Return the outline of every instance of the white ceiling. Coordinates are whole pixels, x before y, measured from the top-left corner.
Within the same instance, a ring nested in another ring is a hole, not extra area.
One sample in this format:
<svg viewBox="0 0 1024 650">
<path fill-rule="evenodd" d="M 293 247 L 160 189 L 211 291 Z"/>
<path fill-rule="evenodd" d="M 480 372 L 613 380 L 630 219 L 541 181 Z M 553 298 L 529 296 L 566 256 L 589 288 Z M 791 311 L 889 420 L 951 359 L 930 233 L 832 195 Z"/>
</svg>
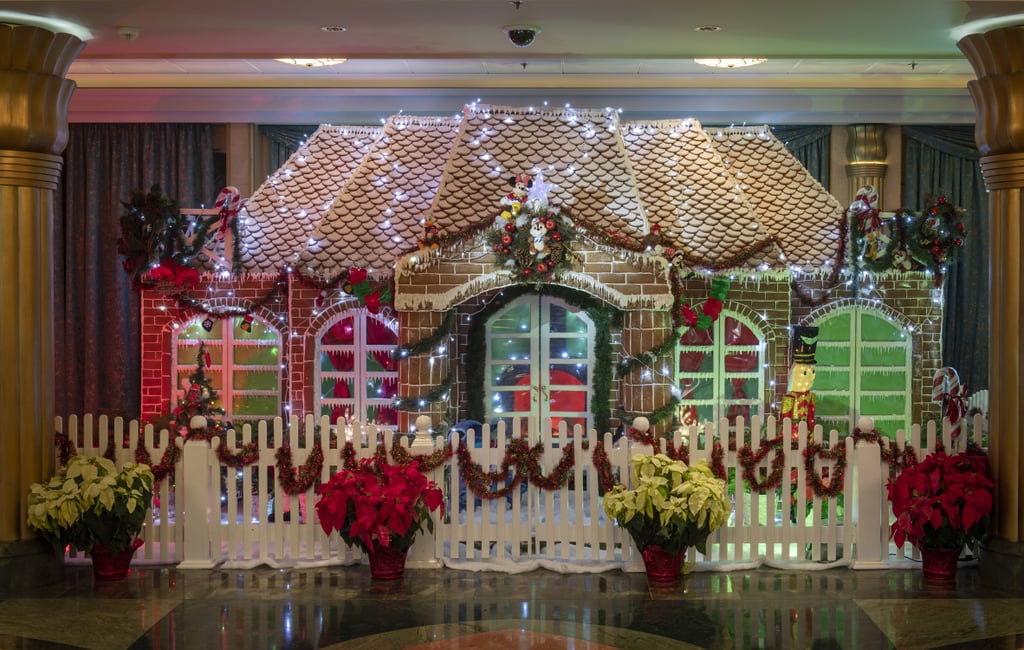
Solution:
<svg viewBox="0 0 1024 650">
<path fill-rule="evenodd" d="M 91 35 L 68 75 L 79 84 L 70 108 L 72 121 L 203 121 L 279 123 L 373 123 L 396 112 L 441 114 L 456 113 L 469 101 L 523 106 L 543 103 L 622 108 L 626 119 L 692 116 L 706 123 L 970 123 L 975 113 L 965 85 L 975 75 L 955 43 L 972 25 L 1024 24 L 1024 2 L 955 2 L 948 0 L 863 0 L 841 4 L 833 0 L 719 0 L 697 3 L 680 0 L 524 0 L 518 4 L 504 0 L 306 0 L 295 4 L 270 0 L 163 0 L 25 0 L 0 4 L 0 21 L 28 22 L 7 12 L 60 18 L 82 25 Z M 751 68 L 718 71 L 692 62 L 697 56 L 767 56 L 768 63 Z M 321 68 L 292 67 L 272 60 L 283 57 L 348 57 L 344 65 Z M 503 28 L 524 24 L 540 28 L 532 46 L 513 46 Z M 118 35 L 124 26 L 138 30 L 132 41 Z M 722 28 L 716 32 L 695 31 L 710 24 Z M 344 27 L 344 31 L 325 31 L 322 27 Z"/>
</svg>

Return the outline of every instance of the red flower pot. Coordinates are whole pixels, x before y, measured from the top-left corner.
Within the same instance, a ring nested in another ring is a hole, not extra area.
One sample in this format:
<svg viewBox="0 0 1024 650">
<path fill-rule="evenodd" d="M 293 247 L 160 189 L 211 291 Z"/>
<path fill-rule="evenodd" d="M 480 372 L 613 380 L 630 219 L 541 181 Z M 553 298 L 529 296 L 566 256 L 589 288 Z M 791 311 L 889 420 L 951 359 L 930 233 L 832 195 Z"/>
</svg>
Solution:
<svg viewBox="0 0 1024 650">
<path fill-rule="evenodd" d="M 929 549 L 921 548 L 920 553 L 922 561 L 922 568 L 925 579 L 929 581 L 940 582 L 955 581 L 958 560 L 962 552 L 962 548 L 948 549 Z"/>
<path fill-rule="evenodd" d="M 403 577 L 407 554 L 407 550 L 400 550 L 395 547 L 388 547 L 378 546 L 371 549 L 368 553 L 371 575 L 374 579 L 389 580 L 399 579 Z"/>
<path fill-rule="evenodd" d="M 89 553 L 92 560 L 94 577 L 98 581 L 118 581 L 126 578 L 129 570 L 129 566 L 135 552 L 144 542 L 139 538 L 135 538 L 127 550 L 117 553 L 111 553 L 106 545 L 95 544 Z"/>
<path fill-rule="evenodd" d="M 665 551 L 661 546 L 654 544 L 648 544 L 641 552 L 649 581 L 656 582 L 675 582 L 681 578 L 682 562 L 686 552 L 685 548 L 679 553 L 673 555 Z"/>
</svg>

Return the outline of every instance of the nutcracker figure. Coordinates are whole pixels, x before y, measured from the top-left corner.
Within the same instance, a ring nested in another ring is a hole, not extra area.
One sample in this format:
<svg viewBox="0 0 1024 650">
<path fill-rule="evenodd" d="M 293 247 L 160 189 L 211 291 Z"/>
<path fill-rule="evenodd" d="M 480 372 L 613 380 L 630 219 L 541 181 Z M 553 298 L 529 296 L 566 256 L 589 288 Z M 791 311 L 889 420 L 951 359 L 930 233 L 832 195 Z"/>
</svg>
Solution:
<svg viewBox="0 0 1024 650">
<path fill-rule="evenodd" d="M 815 410 L 815 398 L 811 391 L 815 377 L 815 357 L 818 332 L 818 327 L 796 326 L 793 331 L 792 346 L 792 362 L 787 393 L 783 396 L 780 417 L 784 419 L 789 418 L 792 423 L 791 437 L 796 440 L 799 421 L 807 421 L 808 441 L 813 441 L 813 433 Z"/>
</svg>

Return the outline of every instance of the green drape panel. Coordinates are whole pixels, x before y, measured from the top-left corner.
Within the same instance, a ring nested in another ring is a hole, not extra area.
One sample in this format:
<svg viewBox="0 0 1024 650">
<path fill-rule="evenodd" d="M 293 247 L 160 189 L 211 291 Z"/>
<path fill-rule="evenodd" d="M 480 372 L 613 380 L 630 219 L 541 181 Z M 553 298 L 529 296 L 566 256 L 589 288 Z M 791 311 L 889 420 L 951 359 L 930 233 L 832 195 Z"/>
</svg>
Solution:
<svg viewBox="0 0 1024 650">
<path fill-rule="evenodd" d="M 943 324 L 943 364 L 957 369 L 962 382 L 971 390 L 988 388 L 989 325 L 988 214 L 988 198 L 978 162 L 980 156 L 975 143 L 973 126 L 903 126 L 903 183 L 902 206 L 918 213 L 924 208 L 926 197 L 944 195 L 952 202 L 966 209 L 965 225 L 968 232 L 966 244 L 957 263 L 951 267 L 946 279 Z"/>
<path fill-rule="evenodd" d="M 830 148 L 832 127 L 828 125 L 781 125 L 771 127 L 774 134 L 824 188 L 828 191 L 830 179 Z"/>
<path fill-rule="evenodd" d="M 316 131 L 319 125 L 259 125 L 258 132 L 267 139 L 269 150 L 268 149 L 269 167 L 271 171 L 278 170 L 307 138 Z"/>
<path fill-rule="evenodd" d="M 61 183 L 56 193 L 54 221 L 55 257 L 55 401 L 57 414 L 109 413 L 137 417 L 140 410 L 141 327 L 139 320 L 139 296 L 132 289 L 116 249 L 122 205 L 134 189 L 147 189 L 156 183 L 183 208 L 214 204 L 216 196 L 212 126 L 200 124 L 71 124 Z"/>
</svg>

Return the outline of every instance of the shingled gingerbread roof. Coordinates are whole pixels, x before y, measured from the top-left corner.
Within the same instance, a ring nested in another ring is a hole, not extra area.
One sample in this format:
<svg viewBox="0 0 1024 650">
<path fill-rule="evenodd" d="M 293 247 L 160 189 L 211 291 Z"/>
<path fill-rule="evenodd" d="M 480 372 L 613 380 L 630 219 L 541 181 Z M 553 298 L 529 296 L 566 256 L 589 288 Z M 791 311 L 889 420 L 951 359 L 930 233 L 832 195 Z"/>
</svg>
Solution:
<svg viewBox="0 0 1024 650">
<path fill-rule="evenodd" d="M 249 273 L 274 273 L 286 264 L 294 263 L 309 244 L 310 236 L 323 222 L 330 207 L 344 184 L 380 135 L 381 128 L 321 125 L 281 167 L 269 176 L 243 206 L 240 231 L 243 243 L 242 264 Z"/>
<path fill-rule="evenodd" d="M 548 203 L 604 231 L 640 240 L 657 224 L 666 246 L 679 251 L 685 266 L 766 270 L 798 265 L 814 270 L 829 266 L 839 246 L 839 223 L 845 211 L 766 127 L 706 129 L 693 119 L 620 123 L 616 111 L 563 108 L 520 108 L 468 105 L 462 117 L 393 116 L 382 129 L 323 127 L 245 203 L 251 222 L 243 234 L 246 245 L 245 265 L 247 272 L 269 272 L 298 259 L 305 272 L 328 278 L 353 265 L 388 272 L 400 256 L 416 248 L 424 220 L 432 218 L 443 233 L 457 233 L 493 219 L 508 188 L 507 179 L 517 173 L 541 174 L 550 187 Z"/>
</svg>

